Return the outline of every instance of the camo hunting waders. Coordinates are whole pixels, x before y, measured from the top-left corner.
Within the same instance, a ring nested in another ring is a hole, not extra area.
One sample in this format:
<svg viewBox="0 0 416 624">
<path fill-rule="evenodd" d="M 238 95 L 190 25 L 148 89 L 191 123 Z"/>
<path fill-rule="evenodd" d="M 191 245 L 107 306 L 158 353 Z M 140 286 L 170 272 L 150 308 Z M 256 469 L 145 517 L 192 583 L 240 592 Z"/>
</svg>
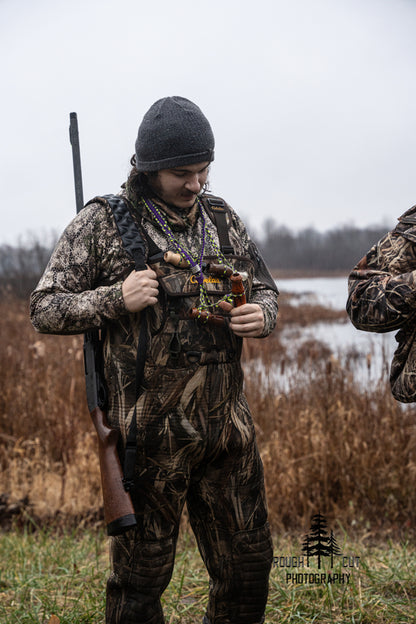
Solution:
<svg viewBox="0 0 416 624">
<path fill-rule="evenodd" d="M 166 297 L 167 304 L 162 318 L 154 311 L 151 345 L 145 369 L 144 388 L 137 405 L 138 445 L 134 488 L 131 493 L 138 520 L 137 528 L 112 539 L 111 549 L 113 570 L 107 585 L 107 624 L 162 624 L 164 620 L 160 599 L 171 578 L 180 519 L 185 503 L 201 555 L 210 576 L 209 600 L 204 622 L 212 624 L 257 624 L 263 621 L 272 556 L 272 547 L 267 518 L 262 465 L 257 446 L 252 418 L 242 389 L 243 377 L 240 362 L 241 341 L 226 326 L 215 329 L 183 318 L 183 310 L 195 305 L 189 285 L 182 282 L 190 276 L 183 271 L 175 271 L 161 263 L 154 266 Z M 218 285 L 210 285 L 214 293 Z"/>
</svg>

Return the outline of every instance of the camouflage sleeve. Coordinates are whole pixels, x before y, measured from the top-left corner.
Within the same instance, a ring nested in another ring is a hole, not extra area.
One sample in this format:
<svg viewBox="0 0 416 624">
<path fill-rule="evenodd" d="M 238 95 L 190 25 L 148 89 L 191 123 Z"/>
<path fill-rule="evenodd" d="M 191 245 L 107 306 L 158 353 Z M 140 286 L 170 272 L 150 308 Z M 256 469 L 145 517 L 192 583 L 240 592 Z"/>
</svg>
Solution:
<svg viewBox="0 0 416 624">
<path fill-rule="evenodd" d="M 102 326 L 108 319 L 115 319 L 126 312 L 121 290 L 122 277 L 127 265 L 119 260 L 123 257 L 123 252 L 112 217 L 103 206 L 92 204 L 82 210 L 65 230 L 55 248 L 43 275 L 31 296 L 30 307 L 31 321 L 36 330 L 43 333 L 62 334 L 81 333 L 89 329 Z"/>
<path fill-rule="evenodd" d="M 233 226 L 238 238 L 238 244 L 243 246 L 244 251 L 250 255 L 254 263 L 255 271 L 251 295 L 249 302 L 258 304 L 262 308 L 264 317 L 264 329 L 260 337 L 267 337 L 273 330 L 276 324 L 278 309 L 278 289 L 256 245 L 251 239 L 244 224 L 232 208 L 229 206 L 233 221 Z"/>
<path fill-rule="evenodd" d="M 353 324 L 359 329 L 368 331 L 381 332 L 391 331 L 403 326 L 416 311 L 416 219 L 414 215 L 416 210 L 414 207 L 399 219 L 400 223 L 395 229 L 380 240 L 360 261 L 349 275 L 348 286 L 349 294 L 347 304 L 347 311 Z M 412 227 L 412 218 L 414 223 Z"/>
</svg>

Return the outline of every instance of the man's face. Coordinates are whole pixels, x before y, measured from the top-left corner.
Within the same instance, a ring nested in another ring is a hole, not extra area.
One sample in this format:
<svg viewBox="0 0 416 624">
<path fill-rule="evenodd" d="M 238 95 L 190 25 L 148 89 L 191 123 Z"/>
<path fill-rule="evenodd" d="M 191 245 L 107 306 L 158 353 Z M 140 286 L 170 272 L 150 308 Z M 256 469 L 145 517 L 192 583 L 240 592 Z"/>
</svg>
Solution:
<svg viewBox="0 0 416 624">
<path fill-rule="evenodd" d="M 196 200 L 196 196 L 200 193 L 208 177 L 209 161 L 197 164 L 181 166 L 177 168 L 160 170 L 155 177 L 152 177 L 149 181 L 150 186 L 165 203 L 173 205 L 180 209 L 187 209 L 193 206 Z"/>
</svg>

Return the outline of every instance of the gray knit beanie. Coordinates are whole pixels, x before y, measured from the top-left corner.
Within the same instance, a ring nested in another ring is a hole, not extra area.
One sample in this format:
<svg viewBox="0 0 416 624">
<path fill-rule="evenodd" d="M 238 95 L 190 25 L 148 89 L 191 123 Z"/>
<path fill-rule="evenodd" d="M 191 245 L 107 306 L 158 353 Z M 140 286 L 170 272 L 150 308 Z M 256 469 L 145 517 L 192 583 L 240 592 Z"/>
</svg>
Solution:
<svg viewBox="0 0 416 624">
<path fill-rule="evenodd" d="M 186 98 L 175 96 L 161 99 L 154 103 L 145 115 L 139 129 L 135 145 L 136 159 L 136 167 L 138 171 L 154 171 L 214 160 L 214 147 L 215 143 L 213 133 L 209 123 L 199 107 Z"/>
</svg>

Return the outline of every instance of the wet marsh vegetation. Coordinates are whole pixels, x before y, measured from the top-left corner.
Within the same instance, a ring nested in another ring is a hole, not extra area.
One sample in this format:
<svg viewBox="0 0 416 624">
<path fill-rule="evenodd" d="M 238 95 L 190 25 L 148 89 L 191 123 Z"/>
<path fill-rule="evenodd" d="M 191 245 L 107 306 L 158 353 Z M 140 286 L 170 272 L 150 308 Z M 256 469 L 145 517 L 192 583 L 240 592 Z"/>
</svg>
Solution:
<svg viewBox="0 0 416 624">
<path fill-rule="evenodd" d="M 368 369 L 375 365 L 366 353 L 351 355 L 347 364 L 325 343 L 315 340 L 299 341 L 288 349 L 283 339 L 283 330 L 290 326 L 301 328 L 319 321 L 346 323 L 345 312 L 309 305 L 295 306 L 282 294 L 279 327 L 267 340 L 249 340 L 244 346 L 245 383 L 264 464 L 271 524 L 275 539 L 275 552 L 288 557 L 297 553 L 314 513 L 323 513 L 344 551 L 360 557 L 361 567 L 352 571 L 349 584 L 311 584 L 287 583 L 285 568 L 272 568 L 267 622 L 359 622 L 368 624 L 414 622 L 416 554 L 414 543 L 416 520 L 416 409 L 412 406 L 401 406 L 390 395 L 385 361 L 376 382 L 357 384 L 354 357 L 366 358 Z M 0 558 L 8 563 L 0 572 L 0 621 L 10 623 L 103 623 L 104 587 L 108 572 L 107 545 L 103 530 L 101 493 L 95 436 L 86 405 L 83 372 L 82 337 L 38 336 L 29 324 L 26 301 L 0 301 L 1 326 L 0 395 Z M 207 577 L 184 517 L 174 576 L 164 598 L 168 622 L 187 624 L 201 621 L 207 590 Z M 277 388 L 273 378 L 276 371 L 287 379 L 284 390 Z"/>
</svg>

